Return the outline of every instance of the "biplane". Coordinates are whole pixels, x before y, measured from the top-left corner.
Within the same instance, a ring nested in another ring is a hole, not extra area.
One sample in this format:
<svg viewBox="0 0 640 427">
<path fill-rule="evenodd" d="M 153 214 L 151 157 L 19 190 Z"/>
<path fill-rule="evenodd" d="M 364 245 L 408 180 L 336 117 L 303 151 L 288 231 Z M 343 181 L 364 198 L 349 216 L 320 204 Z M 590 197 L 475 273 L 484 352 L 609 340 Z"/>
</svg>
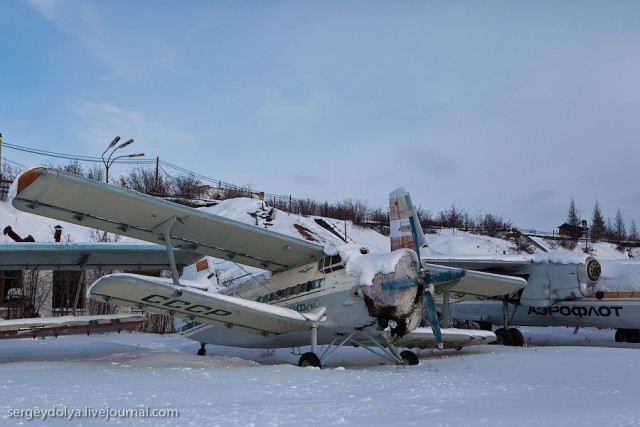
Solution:
<svg viewBox="0 0 640 427">
<path fill-rule="evenodd" d="M 465 281 L 468 272 L 463 269 L 422 263 L 416 250 L 406 249 L 377 253 L 356 245 L 324 246 L 245 223 L 57 170 L 45 168 L 34 168 L 17 177 L 17 190 L 12 202 L 17 209 L 39 215 L 164 245 L 172 273 L 170 280 L 120 272 L 99 278 L 87 291 L 91 298 L 150 312 L 165 314 L 181 319 L 178 333 L 201 343 L 201 355 L 207 343 L 251 348 L 310 347 L 299 359 L 299 365 L 320 367 L 343 345 L 360 346 L 396 364 L 418 364 L 418 358 L 410 348 L 442 347 L 446 346 L 455 348 L 494 341 L 496 336 L 489 331 L 440 329 L 433 294 L 446 288 L 462 299 L 472 299 L 515 292 L 526 285 L 525 279 L 486 273 Z M 174 257 L 174 249 L 181 249 L 260 269 L 264 274 L 249 276 L 240 286 L 210 292 L 192 285 L 179 277 Z M 415 237 L 416 224 L 408 209 L 403 209 L 401 216 Z M 429 318 L 429 327 L 419 327 L 425 316 Z"/>
</svg>

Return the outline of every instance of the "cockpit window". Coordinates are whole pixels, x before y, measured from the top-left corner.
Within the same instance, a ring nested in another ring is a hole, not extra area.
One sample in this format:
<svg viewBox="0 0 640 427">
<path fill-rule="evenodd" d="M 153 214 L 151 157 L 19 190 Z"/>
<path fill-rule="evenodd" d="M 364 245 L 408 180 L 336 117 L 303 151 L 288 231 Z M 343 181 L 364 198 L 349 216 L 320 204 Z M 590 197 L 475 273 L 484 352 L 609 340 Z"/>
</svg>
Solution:
<svg viewBox="0 0 640 427">
<path fill-rule="evenodd" d="M 344 265 L 339 255 L 333 255 L 325 257 L 319 261 L 319 265 L 318 267 L 319 271 L 325 274 L 334 271 L 339 270 L 344 268 Z"/>
</svg>

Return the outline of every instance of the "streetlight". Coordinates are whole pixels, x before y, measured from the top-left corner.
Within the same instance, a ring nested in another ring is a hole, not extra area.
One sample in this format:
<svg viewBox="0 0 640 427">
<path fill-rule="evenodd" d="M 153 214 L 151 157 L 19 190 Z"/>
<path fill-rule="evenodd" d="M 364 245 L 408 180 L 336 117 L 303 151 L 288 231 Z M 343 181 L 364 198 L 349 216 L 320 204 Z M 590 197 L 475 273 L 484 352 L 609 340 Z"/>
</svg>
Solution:
<svg viewBox="0 0 640 427">
<path fill-rule="evenodd" d="M 582 220 L 581 223 L 584 232 L 585 238 L 585 245 L 584 252 L 587 253 L 588 253 L 588 224 L 586 220 Z"/>
<path fill-rule="evenodd" d="M 114 139 L 105 150 L 102 155 L 103 164 L 105 165 L 106 173 L 106 178 L 105 182 L 108 183 L 109 179 L 109 169 L 113 163 L 117 160 L 122 158 L 133 157 L 139 157 L 144 156 L 144 153 L 140 153 L 128 155 L 124 155 L 113 158 L 111 158 L 115 151 L 119 149 L 123 148 L 133 143 L 134 141 L 133 139 L 129 139 L 129 140 L 117 146 L 115 145 L 121 140 L 120 136 L 116 136 Z M 105 161 L 105 155 L 111 148 L 112 150 Z"/>
</svg>

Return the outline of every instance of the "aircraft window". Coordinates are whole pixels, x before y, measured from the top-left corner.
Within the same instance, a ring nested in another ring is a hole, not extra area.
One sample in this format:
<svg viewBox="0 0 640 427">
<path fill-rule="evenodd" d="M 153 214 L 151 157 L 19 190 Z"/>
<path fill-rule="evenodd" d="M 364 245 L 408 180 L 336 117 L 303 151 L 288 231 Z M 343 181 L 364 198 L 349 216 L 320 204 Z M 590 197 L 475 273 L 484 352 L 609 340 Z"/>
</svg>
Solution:
<svg viewBox="0 0 640 427">
<path fill-rule="evenodd" d="M 323 273 L 327 273 L 338 270 L 344 268 L 340 255 L 334 255 L 326 257 L 319 261 L 319 270 Z"/>
<path fill-rule="evenodd" d="M 256 298 L 255 301 L 266 303 L 283 298 L 285 298 L 296 295 L 301 293 L 308 292 L 312 290 L 321 288 L 324 279 L 318 279 L 310 281 L 304 283 L 280 290 L 276 292 L 264 295 Z"/>
</svg>

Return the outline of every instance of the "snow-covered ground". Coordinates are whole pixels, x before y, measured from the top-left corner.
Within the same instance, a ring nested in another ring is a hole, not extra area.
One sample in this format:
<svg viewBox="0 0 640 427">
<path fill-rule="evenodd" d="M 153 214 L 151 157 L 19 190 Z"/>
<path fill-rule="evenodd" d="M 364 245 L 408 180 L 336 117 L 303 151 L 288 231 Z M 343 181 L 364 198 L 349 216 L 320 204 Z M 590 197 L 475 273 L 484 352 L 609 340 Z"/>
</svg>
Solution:
<svg viewBox="0 0 640 427">
<path fill-rule="evenodd" d="M 293 366 L 297 359 L 287 348 L 271 352 L 208 346 L 207 357 L 194 356 L 199 344 L 176 335 L 157 335 L 134 333 L 63 337 L 43 340 L 24 339 L 0 341 L 0 425 L 174 425 L 187 426 L 390 425 L 474 426 L 479 425 L 568 426 L 637 425 L 640 421 L 640 407 L 637 403 L 637 385 L 640 378 L 639 345 L 614 343 L 613 331 L 581 330 L 576 336 L 568 328 L 522 328 L 528 347 L 518 348 L 489 345 L 460 351 L 422 351 L 420 365 L 408 367 L 381 364 L 381 360 L 361 349 L 341 349 L 324 370 Z M 141 417 L 174 410 L 180 412 L 178 417 Z M 44 421 L 28 422 L 27 416 L 49 417 Z M 78 418 L 79 414 L 99 414 L 89 418 Z M 72 424 L 66 419 L 53 417 L 75 416 Z"/>
</svg>

